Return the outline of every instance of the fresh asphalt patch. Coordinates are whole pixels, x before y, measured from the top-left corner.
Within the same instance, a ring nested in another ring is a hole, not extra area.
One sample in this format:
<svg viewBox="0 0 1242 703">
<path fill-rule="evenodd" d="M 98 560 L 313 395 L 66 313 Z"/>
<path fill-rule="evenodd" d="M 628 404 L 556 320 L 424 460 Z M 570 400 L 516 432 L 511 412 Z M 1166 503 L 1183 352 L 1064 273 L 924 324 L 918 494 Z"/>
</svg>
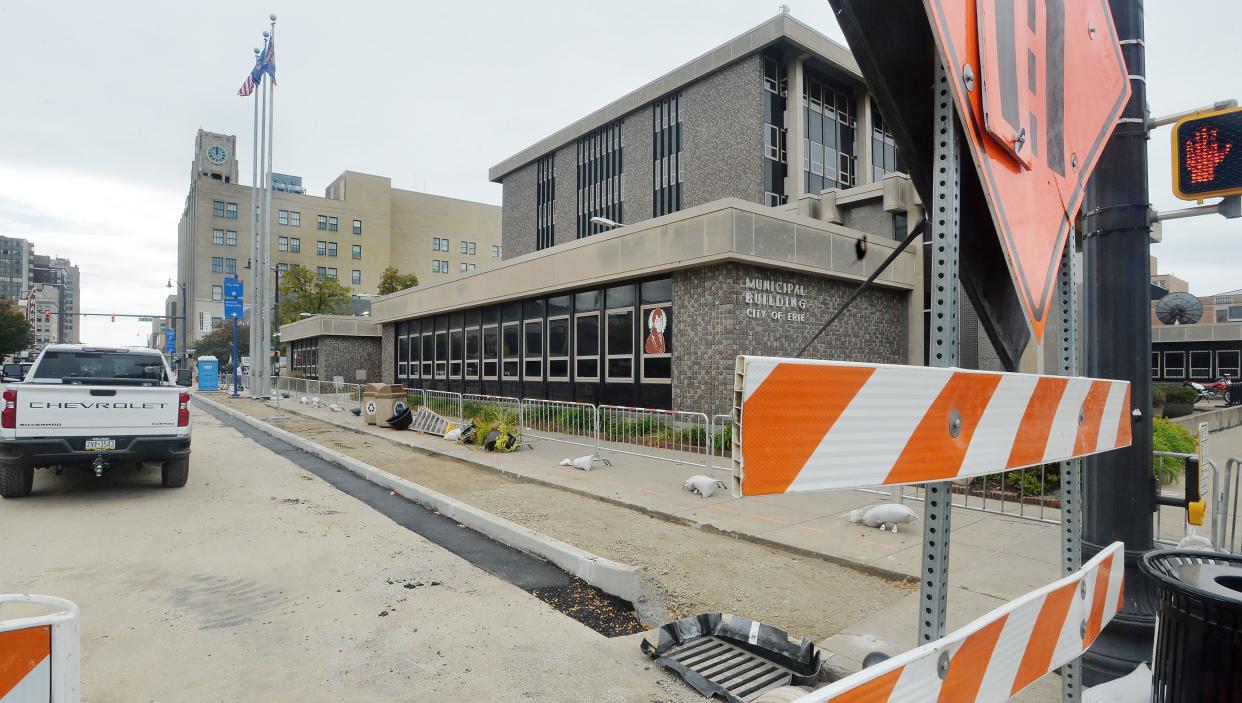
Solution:
<svg viewBox="0 0 1242 703">
<path fill-rule="evenodd" d="M 634 612 L 632 604 L 605 593 L 539 558 L 495 541 L 445 516 L 362 478 L 350 471 L 263 432 L 203 403 L 199 408 L 245 437 L 318 477 L 339 490 L 357 499 L 405 528 L 482 569 L 530 593 L 562 613 L 609 637 L 631 634 L 644 630 Z"/>
</svg>

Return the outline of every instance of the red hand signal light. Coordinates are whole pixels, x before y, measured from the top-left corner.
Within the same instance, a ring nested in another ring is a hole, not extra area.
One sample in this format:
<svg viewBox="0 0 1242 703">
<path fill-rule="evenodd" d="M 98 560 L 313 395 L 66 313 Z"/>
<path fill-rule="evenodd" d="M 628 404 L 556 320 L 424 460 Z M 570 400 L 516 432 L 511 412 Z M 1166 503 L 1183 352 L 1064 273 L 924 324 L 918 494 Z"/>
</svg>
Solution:
<svg viewBox="0 0 1242 703">
<path fill-rule="evenodd" d="M 1231 151 L 1233 144 L 1226 141 L 1222 146 L 1218 140 L 1219 130 L 1213 127 L 1203 126 L 1195 132 L 1191 139 L 1185 143 L 1184 153 L 1185 163 L 1191 175 L 1191 183 L 1204 183 L 1214 181 L 1216 168 Z"/>
</svg>

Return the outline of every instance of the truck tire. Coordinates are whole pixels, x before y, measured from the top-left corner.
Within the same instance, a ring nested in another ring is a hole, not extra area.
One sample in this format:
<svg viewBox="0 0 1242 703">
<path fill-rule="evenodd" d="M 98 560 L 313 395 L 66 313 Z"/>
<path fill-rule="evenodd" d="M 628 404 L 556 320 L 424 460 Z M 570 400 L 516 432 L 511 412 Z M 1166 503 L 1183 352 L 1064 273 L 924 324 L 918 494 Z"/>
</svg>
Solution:
<svg viewBox="0 0 1242 703">
<path fill-rule="evenodd" d="M 189 458 L 181 458 L 165 461 L 162 466 L 162 483 L 164 487 L 181 487 L 185 486 L 188 480 L 189 462 Z"/>
<path fill-rule="evenodd" d="M 0 469 L 0 497 L 7 498 L 18 498 L 27 496 L 32 492 L 34 467 L 4 466 Z"/>
</svg>

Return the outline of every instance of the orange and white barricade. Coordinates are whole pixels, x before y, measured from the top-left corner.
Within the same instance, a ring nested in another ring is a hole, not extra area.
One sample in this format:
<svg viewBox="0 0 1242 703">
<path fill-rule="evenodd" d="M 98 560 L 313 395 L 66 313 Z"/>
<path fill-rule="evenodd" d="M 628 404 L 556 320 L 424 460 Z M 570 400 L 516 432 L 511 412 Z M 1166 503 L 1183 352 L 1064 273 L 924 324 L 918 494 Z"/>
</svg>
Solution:
<svg viewBox="0 0 1242 703">
<path fill-rule="evenodd" d="M 1080 570 L 1042 588 L 1015 599 L 942 638 L 879 663 L 797 699 L 794 703 L 915 703 L 943 701 L 958 703 L 990 703 L 1008 700 L 1035 681 L 1082 654 L 1120 609 L 1123 601 L 1124 545 L 1118 541 L 1101 551 Z"/>
<path fill-rule="evenodd" d="M 0 595 L 0 608 L 8 603 L 26 603 L 52 607 L 59 610 L 46 615 L 0 620 L 0 703 L 75 703 L 79 702 L 80 657 L 79 608 L 68 600 L 47 596 L 18 594 Z"/>
<path fill-rule="evenodd" d="M 739 356 L 735 385 L 739 427 L 734 434 L 735 489 L 743 496 L 833 490 L 958 479 L 1071 459 L 1130 445 L 1131 439 L 1130 387 L 1126 381 L 939 368 L 766 357 Z"/>
</svg>

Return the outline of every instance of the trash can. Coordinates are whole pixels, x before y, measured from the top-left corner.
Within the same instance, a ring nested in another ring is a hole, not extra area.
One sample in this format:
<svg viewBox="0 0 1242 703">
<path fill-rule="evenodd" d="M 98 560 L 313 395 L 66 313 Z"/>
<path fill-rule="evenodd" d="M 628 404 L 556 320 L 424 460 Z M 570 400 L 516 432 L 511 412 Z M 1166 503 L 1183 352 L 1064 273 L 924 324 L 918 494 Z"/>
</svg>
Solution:
<svg viewBox="0 0 1242 703">
<path fill-rule="evenodd" d="M 375 425 L 383 427 L 390 427 L 386 420 L 398 414 L 408 407 L 407 395 L 404 387 L 398 384 L 370 384 L 378 387 L 375 400 L 376 405 L 375 416 Z"/>
<path fill-rule="evenodd" d="M 1238 405 L 1242 404 L 1242 382 L 1229 382 L 1225 400 L 1228 406 Z"/>
<path fill-rule="evenodd" d="M 370 383 L 365 386 L 363 390 L 362 400 L 363 406 L 362 411 L 362 415 L 366 423 L 372 425 L 377 424 L 377 408 L 376 399 L 377 395 L 385 386 L 385 384 L 375 383 Z"/>
<path fill-rule="evenodd" d="M 217 392 L 220 390 L 219 385 L 219 362 L 217 358 L 210 355 L 197 358 L 198 391 L 203 392 Z"/>
<path fill-rule="evenodd" d="M 1163 550 L 1149 552 L 1142 557 L 1140 567 L 1158 586 L 1157 629 L 1153 671 L 1152 701 L 1194 703 L 1237 700 L 1242 693 L 1242 556 L 1194 550 Z"/>
</svg>

